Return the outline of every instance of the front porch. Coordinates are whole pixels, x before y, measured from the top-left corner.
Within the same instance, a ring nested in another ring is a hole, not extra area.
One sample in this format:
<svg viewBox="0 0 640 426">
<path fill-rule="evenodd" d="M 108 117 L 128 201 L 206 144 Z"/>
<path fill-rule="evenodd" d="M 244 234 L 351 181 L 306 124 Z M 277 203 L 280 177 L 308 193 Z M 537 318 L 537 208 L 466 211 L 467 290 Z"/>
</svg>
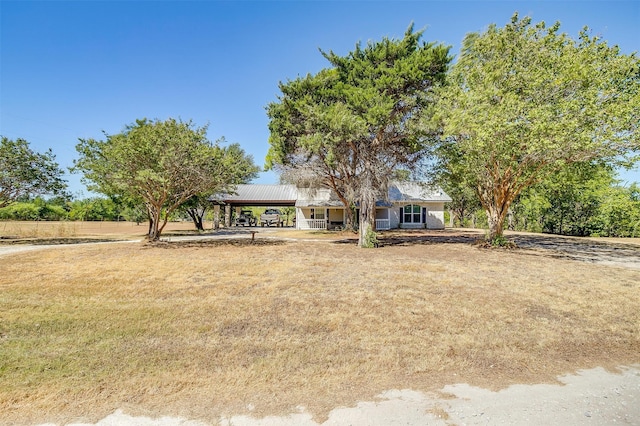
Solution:
<svg viewBox="0 0 640 426">
<path fill-rule="evenodd" d="M 333 207 L 330 208 L 318 207 L 312 208 L 296 208 L 296 228 L 302 230 L 338 230 L 344 228 L 346 221 L 346 216 L 345 209 Z M 391 229 L 390 208 L 376 208 L 376 230 L 386 230 Z"/>
</svg>

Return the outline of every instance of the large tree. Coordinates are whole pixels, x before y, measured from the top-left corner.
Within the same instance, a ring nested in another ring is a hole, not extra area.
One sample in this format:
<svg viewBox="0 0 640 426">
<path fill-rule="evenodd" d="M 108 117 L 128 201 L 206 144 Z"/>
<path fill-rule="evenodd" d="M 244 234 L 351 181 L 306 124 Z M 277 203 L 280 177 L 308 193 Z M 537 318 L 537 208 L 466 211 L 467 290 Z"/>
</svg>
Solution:
<svg viewBox="0 0 640 426">
<path fill-rule="evenodd" d="M 356 205 L 359 209 L 359 246 L 370 245 L 372 233 L 375 229 L 375 201 L 387 195 L 388 182 L 397 167 L 409 170 L 417 164 L 431 146 L 429 128 L 422 120 L 432 113 L 432 89 L 443 80 L 450 60 L 447 47 L 440 44 L 420 42 L 422 32 L 414 32 L 412 25 L 400 40 L 386 38 L 379 42 L 370 42 L 364 47 L 357 43 L 355 50 L 342 57 L 331 51 L 322 53 L 332 66 L 317 73 L 279 85 L 282 93 L 278 100 L 268 106 L 271 133 L 267 165 L 287 170 L 303 169 L 299 176 L 334 190 L 348 209 Z"/>
<path fill-rule="evenodd" d="M 218 185 L 219 168 L 223 167 L 221 147 L 207 140 L 206 135 L 207 127 L 195 127 L 192 123 L 169 119 L 165 121 L 141 119 L 126 127 L 122 133 L 111 135 L 105 134 L 106 140 L 82 139 L 76 147 L 80 158 L 74 163 L 74 169 L 84 173 L 84 179 L 89 185 L 89 189 L 128 200 L 139 200 L 145 204 L 149 221 L 148 241 L 158 240 L 171 213 L 190 198 Z"/>
<path fill-rule="evenodd" d="M 454 180 L 474 189 L 488 216 L 490 241 L 500 241 L 503 233 L 504 221 L 512 203 L 523 190 L 569 164 L 594 160 L 611 161 L 629 158 L 639 147 L 640 99 L 640 65 L 636 55 L 625 55 L 599 38 L 590 36 L 587 28 L 581 32 L 578 41 L 559 31 L 559 23 L 547 28 L 543 21 L 533 26 L 529 17 L 519 19 L 517 13 L 503 29 L 492 24 L 485 32 L 469 34 L 465 37 L 461 54 L 450 75 L 450 84 L 443 93 L 439 105 L 447 137 L 442 158 L 443 166 Z"/>
<path fill-rule="evenodd" d="M 54 195 L 63 193 L 67 187 L 66 183 L 62 178 L 64 172 L 59 167 L 51 150 L 41 153 L 32 150 L 26 140 L 19 138 L 14 141 L 3 136 L 0 142 L 0 208 L 5 207 L 21 198 L 39 195 L 50 194 Z"/>
</svg>

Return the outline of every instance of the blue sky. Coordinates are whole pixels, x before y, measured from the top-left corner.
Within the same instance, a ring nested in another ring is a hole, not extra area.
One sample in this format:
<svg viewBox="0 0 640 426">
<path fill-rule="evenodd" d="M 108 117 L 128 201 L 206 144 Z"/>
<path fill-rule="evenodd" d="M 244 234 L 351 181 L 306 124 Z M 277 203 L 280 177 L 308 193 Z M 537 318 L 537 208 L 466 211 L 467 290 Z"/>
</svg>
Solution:
<svg viewBox="0 0 640 426">
<path fill-rule="evenodd" d="M 223 136 L 230 142 L 237 142 L 262 166 L 268 147 L 268 123 L 264 106 L 277 99 L 279 82 L 318 71 L 328 65 L 317 49 L 346 54 L 360 41 L 379 40 L 384 37 L 400 38 L 412 21 L 418 29 L 426 29 L 423 39 L 451 45 L 456 54 L 465 33 L 484 30 L 491 22 L 503 26 L 515 11 L 549 23 L 560 21 L 562 30 L 575 37 L 585 24 L 610 43 L 619 45 L 624 54 L 640 50 L 640 1 L 342 1 L 0 1 L 0 134 L 10 138 L 25 138 L 39 152 L 51 147 L 62 167 L 71 166 L 76 154 L 75 148 L 78 138 L 103 138 L 103 132 L 117 133 L 138 118 L 174 118 L 191 119 L 198 125 L 209 124 L 209 139 L 215 140 Z M 80 197 L 89 195 L 77 175 L 67 175 L 71 192 Z M 277 175 L 264 172 L 256 183 L 277 183 Z M 623 179 L 640 181 L 640 171 L 622 174 Z"/>
</svg>

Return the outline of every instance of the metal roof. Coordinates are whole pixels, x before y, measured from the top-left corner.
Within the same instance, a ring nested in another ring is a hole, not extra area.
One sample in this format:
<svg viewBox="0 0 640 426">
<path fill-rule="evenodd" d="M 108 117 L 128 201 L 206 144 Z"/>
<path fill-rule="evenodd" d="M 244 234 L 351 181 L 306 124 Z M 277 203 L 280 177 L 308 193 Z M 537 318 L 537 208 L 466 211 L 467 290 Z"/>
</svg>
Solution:
<svg viewBox="0 0 640 426">
<path fill-rule="evenodd" d="M 246 184 L 237 186 L 233 194 L 225 194 L 213 197 L 211 201 L 218 201 L 237 206 L 287 206 L 308 207 L 341 207 L 342 203 L 331 189 L 323 188 L 312 189 L 306 188 L 298 188 L 294 185 L 285 185 Z M 438 187 L 432 186 L 418 182 L 398 182 L 390 185 L 388 197 L 388 201 L 380 201 L 375 204 L 382 206 L 389 206 L 394 202 L 430 202 L 434 201 L 445 202 L 450 202 L 451 198 Z"/>
<path fill-rule="evenodd" d="M 406 202 L 410 201 L 423 202 L 436 201 L 447 202 L 451 202 L 452 200 L 441 188 L 420 182 L 398 182 L 391 185 L 389 189 L 389 201 L 394 202 Z"/>
<path fill-rule="evenodd" d="M 234 205 L 269 206 L 294 206 L 297 198 L 297 191 L 295 185 L 283 185 L 247 184 L 237 185 L 233 194 L 225 194 L 217 198 L 226 203 Z"/>
</svg>

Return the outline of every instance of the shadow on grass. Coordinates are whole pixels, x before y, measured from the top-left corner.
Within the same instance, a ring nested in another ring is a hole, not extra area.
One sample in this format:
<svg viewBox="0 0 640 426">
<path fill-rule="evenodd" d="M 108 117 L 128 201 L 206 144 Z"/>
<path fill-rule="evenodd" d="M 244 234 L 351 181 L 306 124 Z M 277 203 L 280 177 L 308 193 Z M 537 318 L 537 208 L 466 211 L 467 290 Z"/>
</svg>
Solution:
<svg viewBox="0 0 640 426">
<path fill-rule="evenodd" d="M 213 239 L 186 241 L 165 241 L 149 242 L 145 243 L 145 247 L 152 248 L 174 249 L 187 248 L 203 248 L 231 246 L 238 247 L 274 246 L 278 246 L 286 244 L 286 242 L 281 240 L 265 239 L 257 239 L 253 240 L 249 238 L 230 238 L 226 239 L 222 238 Z"/>
<path fill-rule="evenodd" d="M 403 230 L 399 231 L 393 230 L 391 231 L 383 231 L 379 233 L 378 238 L 379 242 L 378 247 L 399 246 L 429 245 L 434 244 L 468 244 L 473 245 L 484 239 L 481 233 L 475 232 L 456 231 L 444 230 Z M 346 238 L 333 241 L 334 244 L 358 244 L 358 238 L 356 234 L 353 238 Z"/>
<path fill-rule="evenodd" d="M 0 239 L 0 246 L 7 245 L 57 245 L 80 244 L 110 242 L 127 241 L 120 239 L 94 238 L 18 238 L 14 239 Z"/>
<path fill-rule="evenodd" d="M 430 233 L 395 233 L 383 234 L 380 240 L 380 246 L 404 246 L 419 245 L 442 244 L 467 244 L 472 245 L 483 239 L 482 235 L 474 232 L 458 232 L 452 233 L 444 231 L 441 233 L 434 232 Z"/>
</svg>

